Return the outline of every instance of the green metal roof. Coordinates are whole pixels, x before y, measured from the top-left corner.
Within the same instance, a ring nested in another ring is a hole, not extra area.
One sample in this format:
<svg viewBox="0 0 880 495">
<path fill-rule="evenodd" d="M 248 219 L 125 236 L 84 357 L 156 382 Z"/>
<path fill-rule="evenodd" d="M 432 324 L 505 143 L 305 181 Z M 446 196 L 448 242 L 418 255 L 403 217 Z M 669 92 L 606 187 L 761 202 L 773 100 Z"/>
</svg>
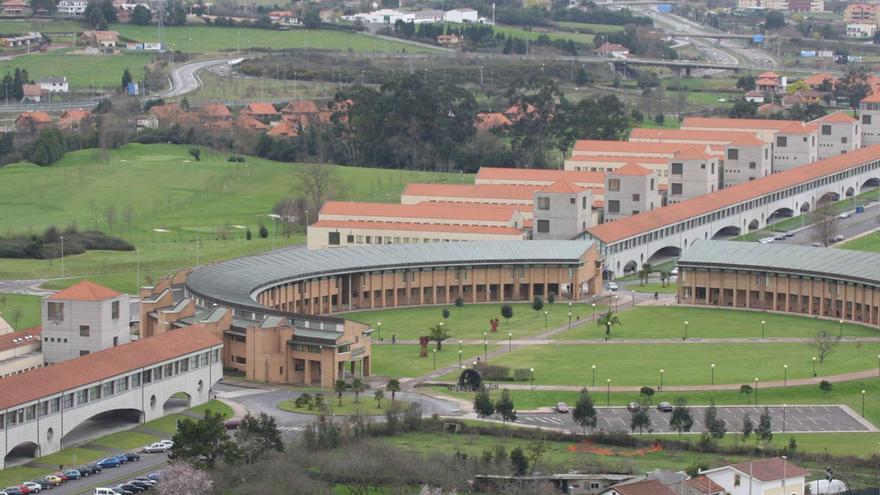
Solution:
<svg viewBox="0 0 880 495">
<path fill-rule="evenodd" d="M 192 292 L 216 302 L 257 309 L 262 308 L 254 300 L 256 294 L 271 287 L 289 282 L 325 276 L 334 276 L 365 271 L 428 267 L 518 264 L 553 264 L 572 265 L 580 263 L 580 259 L 593 243 L 592 241 L 539 241 L 485 241 L 374 245 L 308 251 L 302 248 L 284 249 L 265 254 L 240 258 L 213 264 L 194 270 L 187 279 L 186 286 Z"/>
<path fill-rule="evenodd" d="M 754 242 L 722 241 L 711 241 L 705 240 L 697 242 L 682 253 L 678 261 L 678 265 L 722 268 L 726 267 L 784 273 L 826 277 L 880 286 L 880 253 L 873 253 L 834 248 L 828 248 L 776 243 L 765 244 Z"/>
</svg>

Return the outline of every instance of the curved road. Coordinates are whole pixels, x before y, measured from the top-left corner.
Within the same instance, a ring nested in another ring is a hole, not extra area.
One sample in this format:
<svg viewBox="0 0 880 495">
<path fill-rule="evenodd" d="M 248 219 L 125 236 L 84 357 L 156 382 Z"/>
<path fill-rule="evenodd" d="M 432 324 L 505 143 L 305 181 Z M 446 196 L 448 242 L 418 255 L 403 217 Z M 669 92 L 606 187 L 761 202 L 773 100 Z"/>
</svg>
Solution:
<svg viewBox="0 0 880 495">
<path fill-rule="evenodd" d="M 230 58 L 216 59 L 193 62 L 178 66 L 173 69 L 169 78 L 171 82 L 171 88 L 166 91 L 156 94 L 153 96 L 163 98 L 181 96 L 196 90 L 201 86 L 201 81 L 198 76 L 199 71 L 227 64 L 231 61 L 236 59 Z"/>
</svg>

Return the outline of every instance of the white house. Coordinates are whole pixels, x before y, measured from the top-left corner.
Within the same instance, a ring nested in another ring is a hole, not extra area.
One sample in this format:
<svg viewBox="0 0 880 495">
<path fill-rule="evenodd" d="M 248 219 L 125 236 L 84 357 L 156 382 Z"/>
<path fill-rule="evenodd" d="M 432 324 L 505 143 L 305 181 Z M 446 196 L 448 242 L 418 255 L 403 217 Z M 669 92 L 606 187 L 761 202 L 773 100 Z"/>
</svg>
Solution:
<svg viewBox="0 0 880 495">
<path fill-rule="evenodd" d="M 870 38 L 874 36 L 875 31 L 877 27 L 875 24 L 846 24 L 846 36 L 854 38 Z"/>
<path fill-rule="evenodd" d="M 37 83 L 44 92 L 53 93 L 67 93 L 69 89 L 68 81 L 66 77 L 48 77 L 37 81 Z"/>
<path fill-rule="evenodd" d="M 60 15 L 75 16 L 83 15 L 88 4 L 87 0 L 60 0 L 57 4 L 57 10 Z"/>
<path fill-rule="evenodd" d="M 445 12 L 443 18 L 444 22 L 457 23 L 479 23 L 479 18 L 478 11 L 474 9 L 466 8 L 455 9 Z"/>
<path fill-rule="evenodd" d="M 722 487 L 731 495 L 804 495 L 805 491 L 806 477 L 808 471 L 790 462 L 784 457 L 780 457 L 741 463 L 703 471 L 701 473 Z"/>
</svg>

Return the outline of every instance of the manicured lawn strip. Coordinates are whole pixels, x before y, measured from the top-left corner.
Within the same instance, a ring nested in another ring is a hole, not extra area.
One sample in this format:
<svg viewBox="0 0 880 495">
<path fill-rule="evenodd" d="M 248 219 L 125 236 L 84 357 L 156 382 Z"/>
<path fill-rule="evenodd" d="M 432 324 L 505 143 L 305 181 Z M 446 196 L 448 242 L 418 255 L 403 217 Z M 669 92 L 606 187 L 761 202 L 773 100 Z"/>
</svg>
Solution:
<svg viewBox="0 0 880 495">
<path fill-rule="evenodd" d="M 65 469 L 74 467 L 78 465 L 95 461 L 109 456 L 110 454 L 106 452 L 78 447 L 74 447 L 56 453 L 41 457 L 35 461 L 43 464 L 56 466 L 61 465 L 65 466 Z"/>
<path fill-rule="evenodd" d="M 45 476 L 50 473 L 44 468 L 35 468 L 27 466 L 18 466 L 16 467 L 10 467 L 4 470 L 0 470 L 0 488 L 15 485 L 25 481 L 35 480 Z"/>
<path fill-rule="evenodd" d="M 331 392 L 325 393 L 325 402 L 327 405 L 328 414 L 335 415 L 352 415 L 356 414 L 373 416 L 374 415 L 384 415 L 387 408 L 391 406 L 391 396 L 390 392 L 386 392 L 386 398 L 382 400 L 382 408 L 379 408 L 377 401 L 373 398 L 374 390 L 370 389 L 360 394 L 359 402 L 354 404 L 354 396 L 351 394 L 344 394 L 341 407 L 335 394 Z M 276 405 L 279 409 L 290 412 L 316 415 L 321 414 L 322 411 L 316 408 L 311 409 L 305 408 L 297 408 L 292 400 L 286 400 Z M 396 400 L 393 402 L 404 410 L 408 403 L 404 401 Z"/>
<path fill-rule="evenodd" d="M 492 29 L 497 33 L 502 33 L 506 36 L 512 36 L 523 40 L 536 41 L 542 35 L 546 35 L 552 40 L 562 39 L 563 40 L 571 40 L 577 43 L 588 45 L 592 45 L 595 36 L 591 34 L 581 33 L 564 32 L 558 31 L 544 32 L 536 30 L 529 31 L 519 27 L 495 25 Z"/>
<path fill-rule="evenodd" d="M 204 416 L 205 411 L 209 410 L 215 413 L 220 413 L 225 418 L 233 417 L 233 411 L 231 407 L 224 403 L 218 400 L 213 400 L 204 404 L 191 408 L 190 411 Z"/>
<path fill-rule="evenodd" d="M 97 439 L 88 444 L 119 449 L 128 451 L 131 450 L 138 450 L 142 447 L 149 445 L 162 439 L 156 436 L 134 431 L 120 431 Z"/>
<path fill-rule="evenodd" d="M 168 434 L 169 436 L 174 434 L 177 430 L 177 422 L 184 419 L 195 419 L 181 414 L 171 414 L 143 424 L 143 426 L 150 429 L 164 432 Z"/>
<path fill-rule="evenodd" d="M 652 293 L 657 292 L 663 294 L 675 294 L 677 291 L 677 283 L 669 283 L 663 284 L 659 282 L 653 282 L 642 285 L 636 285 L 628 286 L 627 289 L 630 289 L 640 293 Z"/>
<path fill-rule="evenodd" d="M 185 26 L 166 26 L 164 44 L 176 50 L 192 53 L 215 53 L 226 51 L 245 54 L 249 49 L 270 48 L 274 50 L 289 49 L 317 49 L 347 51 L 378 51 L 399 52 L 403 50 L 410 52 L 425 52 L 434 51 L 426 47 L 377 39 L 358 33 L 334 30 L 295 28 L 285 31 L 257 29 L 244 29 L 210 26 L 187 25 Z M 139 26 L 128 24 L 114 24 L 110 28 L 118 31 L 121 36 L 141 42 L 157 42 L 156 26 Z"/>
<path fill-rule="evenodd" d="M 624 31 L 624 26 L 616 25 L 599 24 L 563 21 L 561 21 L 556 23 L 558 26 L 577 30 L 582 30 L 598 34 L 604 34 Z"/>
<path fill-rule="evenodd" d="M 126 53 L 119 55 L 109 55 L 105 56 L 72 54 L 66 50 L 46 53 L 38 53 L 17 57 L 11 60 L 0 61 L 0 74 L 13 71 L 16 67 L 27 69 L 29 77 L 35 80 L 50 76 L 66 76 L 72 88 L 87 89 L 93 85 L 96 91 L 103 85 L 105 89 L 119 86 L 124 69 L 129 68 L 134 80 L 139 81 L 143 79 L 144 67 L 152 61 L 153 55 L 142 53 Z"/>
<path fill-rule="evenodd" d="M 4 293 L 0 295 L 0 317 L 2 317 L 17 330 L 21 330 L 35 326 L 39 326 L 41 322 L 40 309 L 41 298 L 37 296 L 18 294 L 10 294 Z M 20 315 L 18 322 L 13 318 L 16 314 Z"/>
<path fill-rule="evenodd" d="M 154 275 L 195 264 L 195 228 L 200 227 L 199 263 L 262 252 L 272 248 L 272 223 L 266 216 L 280 199 L 291 196 L 296 180 L 294 171 L 300 164 L 280 163 L 248 156 L 246 164 L 226 163 L 228 155 L 203 148 L 201 162 L 192 162 L 186 146 L 131 144 L 109 152 L 107 159 L 96 150 L 86 150 L 67 154 L 57 165 L 46 167 L 18 164 L 0 168 L 0 231 L 3 235 L 42 231 L 51 224 L 61 227 L 75 223 L 82 228 L 98 229 L 132 242 L 140 253 L 92 251 L 85 254 L 65 257 L 65 274 L 69 277 L 98 274 L 128 274 L 117 286 L 133 286 L 139 257 L 142 283 L 147 274 Z M 398 201 L 401 189 L 409 182 L 462 182 L 458 175 L 423 172 L 347 167 L 339 167 L 340 198 L 363 201 L 387 201 Z M 0 279 L 54 278 L 60 276 L 60 263 L 56 260 L 0 259 Z M 278 225 L 277 246 L 303 241 L 303 236 L 284 237 Z M 117 219 L 111 230 L 106 222 L 106 210 L 115 209 Z M 258 236 L 259 225 L 266 226 L 270 234 L 265 239 Z M 246 230 L 238 226 L 250 228 L 253 239 L 245 240 Z M 472 182 L 472 176 L 467 175 L 463 182 Z M 129 211 L 131 223 L 124 219 Z"/>
<path fill-rule="evenodd" d="M 821 329 L 833 335 L 838 335 L 840 327 L 839 322 L 803 316 L 755 311 L 709 308 L 670 306 L 665 307 L 639 306 L 618 313 L 621 324 L 612 328 L 612 340 L 649 338 L 656 339 L 681 339 L 684 335 L 684 321 L 688 322 L 687 329 L 688 339 L 729 338 L 746 338 L 759 339 L 763 336 L 761 321 L 765 321 L 764 332 L 767 338 L 789 337 L 806 338 L 814 336 Z M 591 325 L 555 335 L 556 339 L 579 338 L 603 338 L 604 329 Z M 880 330 L 856 324 L 843 323 L 843 336 L 880 336 Z"/>
<path fill-rule="evenodd" d="M 869 234 L 837 246 L 842 249 L 872 252 L 880 252 L 880 232 L 873 232 L 875 233 Z"/>
<path fill-rule="evenodd" d="M 429 373 L 433 370 L 433 342 L 428 347 L 428 358 L 419 358 L 420 346 L 416 344 L 408 345 L 399 344 L 393 345 L 372 345 L 372 374 L 396 378 L 420 376 Z M 457 342 L 446 341 L 437 355 L 437 369 L 447 366 L 458 363 L 459 355 Z M 483 360 L 484 346 L 480 345 L 465 345 L 462 349 L 462 359 L 464 364 L 473 362 L 478 356 Z M 496 346 L 490 345 L 488 349 L 490 353 Z"/>
<path fill-rule="evenodd" d="M 508 340 L 508 332 L 513 334 L 512 338 L 517 339 L 545 331 L 544 311 L 548 312 L 546 328 L 551 329 L 567 325 L 569 308 L 567 301 L 558 300 L 553 304 L 545 303 L 543 309 L 537 314 L 531 307 L 531 303 L 511 303 L 514 316 L 508 321 L 503 318 L 500 311 L 502 303 L 465 304 L 461 309 L 452 305 L 419 307 L 355 312 L 346 314 L 345 318 L 371 324 L 375 330 L 378 322 L 382 322 L 382 338 L 389 341 L 394 334 L 399 339 L 415 339 L 429 333 L 429 328 L 438 324 L 441 320 L 449 330 L 452 342 L 461 339 L 483 339 L 483 333 L 490 331 L 489 320 L 495 318 L 500 320 L 497 333 L 488 333 L 489 340 Z M 572 323 L 577 322 L 578 317 L 589 318 L 592 314 L 591 304 L 575 303 L 572 307 Z M 445 320 L 442 316 L 442 309 L 449 309 L 450 317 Z M 597 304 L 596 312 L 603 310 L 604 306 Z M 378 330 L 373 337 L 378 339 Z"/>
<path fill-rule="evenodd" d="M 660 369 L 664 369 L 664 386 L 710 384 L 710 364 L 715 363 L 715 384 L 753 383 L 755 376 L 762 381 L 783 380 L 784 372 L 783 365 L 788 364 L 788 379 L 811 377 L 811 358 L 816 352 L 805 344 L 757 343 L 753 344 L 670 344 L 636 345 L 611 343 L 600 345 L 571 345 L 565 346 L 539 345 L 519 348 L 491 359 L 490 363 L 511 368 L 535 368 L 534 384 L 582 385 L 591 379 L 591 364 L 597 364 L 597 384 L 605 384 L 610 377 L 613 386 L 651 386 L 656 388 L 659 384 Z M 838 345 L 824 363 L 817 366 L 817 374 L 821 376 L 877 368 L 877 357 L 880 352 L 880 343 L 862 344 L 861 348 L 854 344 L 846 343 Z"/>
</svg>

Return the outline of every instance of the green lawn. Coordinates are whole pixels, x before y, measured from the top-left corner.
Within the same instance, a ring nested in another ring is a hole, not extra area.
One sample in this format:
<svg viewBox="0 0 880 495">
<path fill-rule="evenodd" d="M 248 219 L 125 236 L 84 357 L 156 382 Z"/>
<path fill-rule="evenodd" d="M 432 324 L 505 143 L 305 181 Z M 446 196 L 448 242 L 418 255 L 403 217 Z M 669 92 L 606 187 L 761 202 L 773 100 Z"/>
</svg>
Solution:
<svg viewBox="0 0 880 495">
<path fill-rule="evenodd" d="M 335 394 L 328 393 L 325 396 L 328 414 L 333 415 L 352 415 L 357 414 L 371 416 L 385 415 L 385 410 L 391 405 L 390 392 L 386 393 L 386 399 L 382 399 L 382 408 L 378 408 L 378 402 L 373 398 L 374 390 L 368 390 L 360 394 L 359 402 L 355 404 L 353 395 L 344 393 L 343 397 L 342 406 L 340 406 Z M 321 414 L 321 410 L 315 408 L 309 409 L 305 407 L 299 409 L 295 406 L 294 401 L 286 400 L 276 405 L 279 409 L 290 412 L 316 415 Z M 396 400 L 393 402 L 400 406 L 402 411 L 406 406 L 407 402 Z"/>
<path fill-rule="evenodd" d="M 121 431 L 100 438 L 89 443 L 93 445 L 118 449 L 125 450 L 136 450 L 160 440 L 158 437 L 140 432 L 132 431 Z"/>
<path fill-rule="evenodd" d="M 432 342 L 428 348 L 428 357 L 424 358 L 419 357 L 420 346 L 416 344 L 408 345 L 401 344 L 391 345 L 372 345 L 372 374 L 396 378 L 405 377 L 415 377 L 430 373 L 434 368 L 434 346 Z M 459 355 L 459 345 L 450 340 L 443 345 L 442 350 L 436 353 L 436 361 L 438 369 L 458 363 Z M 466 364 L 474 361 L 479 356 L 483 359 L 484 345 L 464 345 L 462 349 L 462 362 Z M 491 345 L 487 348 L 491 352 L 496 346 Z M 490 357 L 490 362 L 494 361 Z"/>
<path fill-rule="evenodd" d="M 874 252 L 880 252 L 880 232 L 874 232 L 874 233 L 866 235 L 848 242 L 838 245 L 839 248 L 852 250 Z"/>
<path fill-rule="evenodd" d="M 467 304 L 460 309 L 453 305 L 420 307 L 356 312 L 346 314 L 345 318 L 371 324 L 374 328 L 378 328 L 378 322 L 382 323 L 382 338 L 389 341 L 394 334 L 399 339 L 416 339 L 420 336 L 428 334 L 429 328 L 444 320 L 442 314 L 444 308 L 449 310 L 450 316 L 443 324 L 448 328 L 451 340 L 466 339 L 483 339 L 483 333 L 490 331 L 489 320 L 495 318 L 500 320 L 497 332 L 488 334 L 489 340 L 507 340 L 509 332 L 516 339 L 543 332 L 545 328 L 544 310 L 547 312 L 546 328 L 551 329 L 568 324 L 569 303 L 560 299 L 554 304 L 545 303 L 543 309 L 537 314 L 531 307 L 531 303 L 511 303 L 514 315 L 508 322 L 500 315 L 501 303 Z M 577 322 L 577 317 L 588 318 L 593 314 L 591 304 L 575 303 L 572 307 L 572 323 Z M 605 306 L 597 305 L 596 312 L 603 310 Z M 378 339 L 378 332 L 373 336 Z"/>
<path fill-rule="evenodd" d="M 681 79 L 671 79 L 666 82 L 666 86 L 674 86 L 678 88 L 686 88 L 690 90 L 714 91 L 723 90 L 728 90 L 732 91 L 737 90 L 735 86 L 736 82 L 736 78 L 685 78 Z"/>
<path fill-rule="evenodd" d="M 93 85 L 97 91 L 102 84 L 105 88 L 119 86 L 124 69 L 129 68 L 135 80 L 142 80 L 144 66 L 150 63 L 153 55 L 141 53 L 137 54 L 131 53 L 101 56 L 97 55 L 77 55 L 69 53 L 65 50 L 46 53 L 37 53 L 0 61 L 0 74 L 13 71 L 16 67 L 27 69 L 31 79 L 38 79 L 50 76 L 66 76 L 72 88 L 87 89 Z"/>
<path fill-rule="evenodd" d="M 22 34 L 27 32 L 38 31 L 44 33 L 56 33 L 61 32 L 65 33 L 72 32 L 78 32 L 84 29 L 84 25 L 78 22 L 71 21 L 51 20 L 43 20 L 35 18 L 27 21 L 7 19 L 0 20 L 0 31 L 4 34 Z"/>
<path fill-rule="evenodd" d="M 657 292 L 663 294 L 675 294 L 677 291 L 677 284 L 673 282 L 664 284 L 657 282 L 653 282 L 642 285 L 631 285 L 626 288 L 641 293 L 652 293 Z"/>
<path fill-rule="evenodd" d="M 589 32 L 597 34 L 606 34 L 624 31 L 624 26 L 616 25 L 599 24 L 563 21 L 557 22 L 555 23 L 560 27 Z"/>
<path fill-rule="evenodd" d="M 274 50 L 289 49 L 317 49 L 347 51 L 378 51 L 399 52 L 403 50 L 410 52 L 429 52 L 431 48 L 397 42 L 380 40 L 358 33 L 333 30 L 295 28 L 285 31 L 258 29 L 244 29 L 210 26 L 188 25 L 186 26 L 165 26 L 165 42 L 168 47 L 184 52 L 207 53 L 217 53 L 223 51 L 239 51 L 245 54 L 249 49 L 270 48 Z M 142 42 L 157 42 L 156 26 L 138 26 L 127 24 L 115 24 L 110 28 L 117 30 L 122 37 Z"/>
<path fill-rule="evenodd" d="M 200 415 L 204 415 L 205 411 L 209 410 L 215 413 L 220 413 L 225 418 L 230 418 L 234 415 L 232 408 L 226 404 L 218 400 L 213 400 L 204 404 L 190 408 L 191 411 Z"/>
<path fill-rule="evenodd" d="M 11 325 L 17 330 L 21 330 L 41 325 L 41 298 L 36 296 L 17 294 L 5 294 L 0 294 L 0 315 Z"/>
<path fill-rule="evenodd" d="M 52 224 L 61 227 L 75 223 L 82 229 L 98 229 L 132 242 L 140 252 L 92 251 L 82 255 L 65 257 L 65 274 L 70 277 L 99 274 L 122 274 L 113 278 L 111 286 L 128 290 L 133 287 L 139 258 L 142 281 L 147 274 L 156 275 L 195 264 L 196 227 L 200 228 L 199 263 L 266 251 L 272 248 L 272 224 L 267 215 L 278 201 L 294 194 L 296 183 L 294 170 L 302 165 L 276 162 L 249 157 L 246 164 L 229 164 L 226 154 L 203 149 L 201 161 L 195 163 L 187 153 L 188 146 L 131 144 L 105 155 L 96 150 L 86 150 L 67 154 L 58 164 L 48 167 L 18 164 L 0 168 L 0 230 L 4 235 L 41 231 Z M 421 172 L 349 167 L 337 167 L 341 184 L 339 197 L 352 200 L 397 202 L 404 185 L 410 182 L 460 181 L 457 175 Z M 0 279 L 52 278 L 60 276 L 60 263 L 56 260 L 0 259 Z M 276 240 L 278 246 L 303 241 L 301 234 L 287 239 L 279 234 Z M 261 240 L 258 235 L 259 225 L 267 226 L 269 237 Z M 116 220 L 111 229 L 106 219 L 112 209 Z M 254 240 L 245 241 L 245 228 L 250 228 Z"/>
<path fill-rule="evenodd" d="M 15 467 L 11 467 L 4 470 L 0 470 L 0 486 L 5 487 L 14 485 L 26 481 L 39 479 L 48 474 L 47 470 L 43 468 L 37 468 L 26 466 L 19 466 Z"/>
<path fill-rule="evenodd" d="M 757 343 L 753 344 L 672 344 L 634 345 L 613 343 L 602 345 L 571 345 L 565 346 L 539 345 L 519 348 L 495 358 L 493 364 L 515 368 L 535 368 L 534 384 L 584 385 L 591 381 L 591 364 L 598 365 L 597 382 L 602 385 L 610 378 L 613 386 L 659 386 L 660 369 L 664 369 L 664 386 L 710 384 L 710 364 L 715 364 L 715 382 L 727 384 L 753 383 L 755 377 L 763 381 L 784 379 L 784 365 L 788 364 L 788 379 L 805 378 L 812 376 L 812 357 L 816 350 L 805 344 Z M 821 376 L 877 368 L 880 343 L 860 344 L 843 343 L 836 346 L 834 351 L 815 371 Z M 450 380 L 457 378 L 457 373 L 443 378 Z"/>
<path fill-rule="evenodd" d="M 684 322 L 688 321 L 687 332 L 688 339 L 719 338 L 762 338 L 762 321 L 765 321 L 764 334 L 767 338 L 790 337 L 812 337 L 821 329 L 837 335 L 840 331 L 840 324 L 836 321 L 824 320 L 812 317 L 755 311 L 673 306 L 660 307 L 654 306 L 645 306 L 621 311 L 618 315 L 621 324 L 612 327 L 612 339 L 681 339 L 684 335 Z M 591 325 L 576 329 L 573 336 L 567 333 L 557 334 L 554 338 L 602 338 L 605 329 Z M 844 323 L 843 336 L 880 336 L 880 331 L 869 327 L 856 324 Z"/>
<path fill-rule="evenodd" d="M 36 462 L 43 464 L 55 466 L 64 465 L 65 469 L 74 467 L 78 465 L 95 461 L 106 457 L 111 454 L 107 452 L 77 447 L 66 449 L 56 453 L 41 457 Z"/>
<path fill-rule="evenodd" d="M 182 414 L 171 414 L 143 424 L 143 426 L 150 429 L 165 432 L 170 436 L 177 432 L 177 422 L 187 418 L 194 419 Z"/>
<path fill-rule="evenodd" d="M 700 92 L 688 92 L 686 94 L 688 103 L 699 105 L 708 106 L 716 108 L 730 108 L 734 104 L 730 101 L 735 96 L 730 94 L 724 93 Z M 670 97 L 673 97 L 674 92 L 670 92 Z"/>
<path fill-rule="evenodd" d="M 653 129 L 661 128 L 670 129 L 679 129 L 681 125 L 679 121 L 671 117 L 672 116 L 665 117 L 663 124 L 657 124 L 650 115 L 644 122 L 638 123 L 638 127 Z"/>
<path fill-rule="evenodd" d="M 524 40 L 535 41 L 542 35 L 546 35 L 552 40 L 571 40 L 577 43 L 591 46 L 595 37 L 593 34 L 555 31 L 547 32 L 542 32 L 537 30 L 529 31 L 519 27 L 495 25 L 492 29 L 497 33 L 502 33 L 506 36 L 510 36 Z"/>
</svg>

